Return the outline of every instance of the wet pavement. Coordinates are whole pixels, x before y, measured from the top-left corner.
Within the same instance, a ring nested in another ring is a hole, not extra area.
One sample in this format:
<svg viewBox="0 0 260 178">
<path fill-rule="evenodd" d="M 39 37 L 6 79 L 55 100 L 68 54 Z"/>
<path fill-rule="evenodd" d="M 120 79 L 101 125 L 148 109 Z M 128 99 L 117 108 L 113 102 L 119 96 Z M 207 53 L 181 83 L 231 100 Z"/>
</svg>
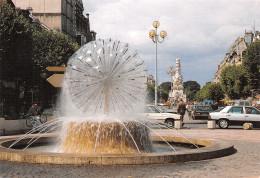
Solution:
<svg viewBox="0 0 260 178">
<path fill-rule="evenodd" d="M 92 177 L 106 177 L 125 178 L 134 177 L 141 178 L 158 178 L 193 177 L 252 177 L 260 177 L 260 129 L 248 130 L 243 130 L 242 128 L 220 129 L 216 129 L 210 130 L 205 127 L 195 128 L 197 124 L 185 123 L 193 125 L 194 128 L 178 130 L 172 129 L 161 129 L 163 130 L 156 129 L 155 131 L 163 135 L 183 136 L 189 138 L 193 137 L 207 139 L 219 139 L 234 144 L 234 146 L 237 151 L 235 154 L 225 157 L 208 160 L 193 162 L 173 164 L 161 165 L 128 166 L 82 166 L 60 165 L 45 165 L 37 164 L 15 163 L 0 161 L 0 177 Z M 206 125 L 202 123 L 201 125 Z"/>
</svg>

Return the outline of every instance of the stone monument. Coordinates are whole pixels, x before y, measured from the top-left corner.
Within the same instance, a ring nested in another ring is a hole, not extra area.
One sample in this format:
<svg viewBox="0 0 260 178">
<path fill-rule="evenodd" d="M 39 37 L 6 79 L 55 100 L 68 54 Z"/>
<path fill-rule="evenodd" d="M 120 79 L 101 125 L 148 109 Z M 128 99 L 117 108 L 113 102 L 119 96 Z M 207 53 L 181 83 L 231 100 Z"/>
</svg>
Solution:
<svg viewBox="0 0 260 178">
<path fill-rule="evenodd" d="M 179 98 L 182 98 L 185 103 L 186 101 L 186 96 L 183 92 L 184 87 L 183 86 L 183 78 L 181 74 L 181 69 L 180 60 L 178 57 L 176 60 L 176 67 L 175 74 L 172 78 L 172 84 L 171 91 L 169 93 L 169 99 L 175 103 L 173 104 L 177 104 Z"/>
</svg>

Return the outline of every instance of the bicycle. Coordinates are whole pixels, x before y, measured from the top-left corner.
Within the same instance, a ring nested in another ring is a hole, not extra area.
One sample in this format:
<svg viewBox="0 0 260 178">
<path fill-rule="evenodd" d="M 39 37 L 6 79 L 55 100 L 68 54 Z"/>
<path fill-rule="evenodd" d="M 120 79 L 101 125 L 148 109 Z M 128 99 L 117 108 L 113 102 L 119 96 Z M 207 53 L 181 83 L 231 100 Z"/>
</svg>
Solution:
<svg viewBox="0 0 260 178">
<path fill-rule="evenodd" d="M 43 124 L 47 121 L 47 117 L 42 117 L 32 116 L 28 116 L 30 117 L 26 119 L 26 123 L 27 127 L 31 127 L 35 128 Z"/>
</svg>

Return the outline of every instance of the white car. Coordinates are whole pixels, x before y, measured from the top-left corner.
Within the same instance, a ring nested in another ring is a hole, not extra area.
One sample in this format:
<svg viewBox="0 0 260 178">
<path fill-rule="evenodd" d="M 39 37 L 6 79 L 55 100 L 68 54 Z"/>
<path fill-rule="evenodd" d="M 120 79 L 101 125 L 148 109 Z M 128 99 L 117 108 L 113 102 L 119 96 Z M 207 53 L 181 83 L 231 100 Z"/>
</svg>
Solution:
<svg viewBox="0 0 260 178">
<path fill-rule="evenodd" d="M 165 124 L 169 126 L 169 127 L 173 127 L 174 125 L 174 120 L 177 119 L 179 120 L 180 119 L 180 115 L 171 113 L 160 112 L 160 110 L 156 108 L 157 107 L 150 105 L 152 106 L 146 106 L 145 111 L 145 116 L 153 123 Z"/>
<path fill-rule="evenodd" d="M 257 109 L 251 106 L 228 106 L 218 112 L 213 112 L 209 114 L 209 119 L 213 119 L 217 121 L 219 127 L 225 129 L 229 127 L 231 125 L 242 125 L 247 122 L 252 123 L 254 127 L 259 127 L 260 125 L 260 111 Z"/>
</svg>

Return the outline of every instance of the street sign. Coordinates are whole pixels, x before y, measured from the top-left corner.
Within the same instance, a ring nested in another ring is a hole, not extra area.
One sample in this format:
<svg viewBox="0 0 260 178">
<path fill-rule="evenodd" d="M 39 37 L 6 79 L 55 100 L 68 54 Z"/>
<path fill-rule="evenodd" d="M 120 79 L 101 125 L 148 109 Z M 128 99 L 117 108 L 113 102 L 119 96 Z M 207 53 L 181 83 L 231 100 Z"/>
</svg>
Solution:
<svg viewBox="0 0 260 178">
<path fill-rule="evenodd" d="M 58 88 L 62 87 L 63 82 L 64 78 L 64 75 L 66 74 L 54 74 L 48 78 L 47 81 L 56 88 Z"/>
<path fill-rule="evenodd" d="M 60 67 L 52 66 L 48 66 L 47 68 L 46 66 L 46 70 L 54 72 L 65 72 L 66 71 L 66 67 Z"/>
</svg>

